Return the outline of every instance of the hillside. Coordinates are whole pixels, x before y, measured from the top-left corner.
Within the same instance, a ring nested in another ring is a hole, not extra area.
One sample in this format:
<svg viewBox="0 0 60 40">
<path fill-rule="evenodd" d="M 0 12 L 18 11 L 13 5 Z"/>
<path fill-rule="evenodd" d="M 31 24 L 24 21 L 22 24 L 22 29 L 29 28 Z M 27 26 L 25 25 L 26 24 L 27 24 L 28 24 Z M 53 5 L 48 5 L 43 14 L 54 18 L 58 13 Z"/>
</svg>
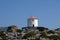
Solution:
<svg viewBox="0 0 60 40">
<path fill-rule="evenodd" d="M 39 26 L 40 27 L 23 27 L 22 29 L 18 29 L 18 27 L 14 25 L 10 25 L 12 26 L 5 27 L 6 30 L 1 30 L 4 29 L 4 28 L 0 28 L 0 39 L 3 40 L 60 40 L 60 28 L 58 28 L 54 30 L 50 30 L 47 28 Z"/>
</svg>

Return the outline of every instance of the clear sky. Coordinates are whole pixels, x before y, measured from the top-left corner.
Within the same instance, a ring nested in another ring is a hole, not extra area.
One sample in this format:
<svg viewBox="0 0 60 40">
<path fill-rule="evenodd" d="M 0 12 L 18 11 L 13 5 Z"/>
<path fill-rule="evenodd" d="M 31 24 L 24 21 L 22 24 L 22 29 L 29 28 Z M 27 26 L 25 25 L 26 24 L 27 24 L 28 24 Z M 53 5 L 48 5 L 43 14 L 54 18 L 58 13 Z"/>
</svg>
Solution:
<svg viewBox="0 0 60 40">
<path fill-rule="evenodd" d="M 60 28 L 60 0 L 0 0 L 0 27 L 5 27 L 11 25 L 16 25 L 20 28 L 26 26 L 27 26 L 27 18 L 29 18 L 29 16 L 33 16 L 32 15 L 37 17 L 39 20 L 39 26 L 44 26 L 50 29 Z"/>
</svg>

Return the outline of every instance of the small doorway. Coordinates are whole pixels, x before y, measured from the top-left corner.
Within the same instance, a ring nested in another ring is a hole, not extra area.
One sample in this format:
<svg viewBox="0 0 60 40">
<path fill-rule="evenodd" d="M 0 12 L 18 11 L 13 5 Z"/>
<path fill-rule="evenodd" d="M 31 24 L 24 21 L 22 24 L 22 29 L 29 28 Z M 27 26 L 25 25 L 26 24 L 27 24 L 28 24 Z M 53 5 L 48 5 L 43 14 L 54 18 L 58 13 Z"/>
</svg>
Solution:
<svg viewBox="0 0 60 40">
<path fill-rule="evenodd" d="M 34 23 L 33 26 L 34 28 Z"/>
</svg>

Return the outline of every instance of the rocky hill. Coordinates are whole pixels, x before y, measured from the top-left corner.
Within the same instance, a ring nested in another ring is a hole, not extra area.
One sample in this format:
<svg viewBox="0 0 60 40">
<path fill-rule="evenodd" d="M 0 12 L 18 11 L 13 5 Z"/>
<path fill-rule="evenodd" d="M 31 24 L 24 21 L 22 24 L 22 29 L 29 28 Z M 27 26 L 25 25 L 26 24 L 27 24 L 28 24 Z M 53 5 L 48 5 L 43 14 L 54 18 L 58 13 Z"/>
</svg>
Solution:
<svg viewBox="0 0 60 40">
<path fill-rule="evenodd" d="M 3 40 L 60 40 L 60 28 L 54 29 L 55 30 L 50 30 L 47 28 L 39 26 L 40 27 L 22 27 L 22 29 L 18 29 L 18 27 L 14 25 L 10 26 L 9 26 L 5 28 L 7 30 L 2 30 L 3 28 L 0 29 L 0 39 Z"/>
</svg>

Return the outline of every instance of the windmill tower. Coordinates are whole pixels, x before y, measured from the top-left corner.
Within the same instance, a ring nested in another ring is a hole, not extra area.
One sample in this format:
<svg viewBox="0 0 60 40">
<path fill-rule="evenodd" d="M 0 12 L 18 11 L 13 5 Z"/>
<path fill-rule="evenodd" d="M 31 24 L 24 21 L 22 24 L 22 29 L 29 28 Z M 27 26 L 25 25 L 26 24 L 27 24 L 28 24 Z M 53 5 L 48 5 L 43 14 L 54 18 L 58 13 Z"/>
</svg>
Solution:
<svg viewBox="0 0 60 40">
<path fill-rule="evenodd" d="M 38 27 L 38 19 L 34 16 L 30 16 L 27 21 L 28 27 Z"/>
</svg>

